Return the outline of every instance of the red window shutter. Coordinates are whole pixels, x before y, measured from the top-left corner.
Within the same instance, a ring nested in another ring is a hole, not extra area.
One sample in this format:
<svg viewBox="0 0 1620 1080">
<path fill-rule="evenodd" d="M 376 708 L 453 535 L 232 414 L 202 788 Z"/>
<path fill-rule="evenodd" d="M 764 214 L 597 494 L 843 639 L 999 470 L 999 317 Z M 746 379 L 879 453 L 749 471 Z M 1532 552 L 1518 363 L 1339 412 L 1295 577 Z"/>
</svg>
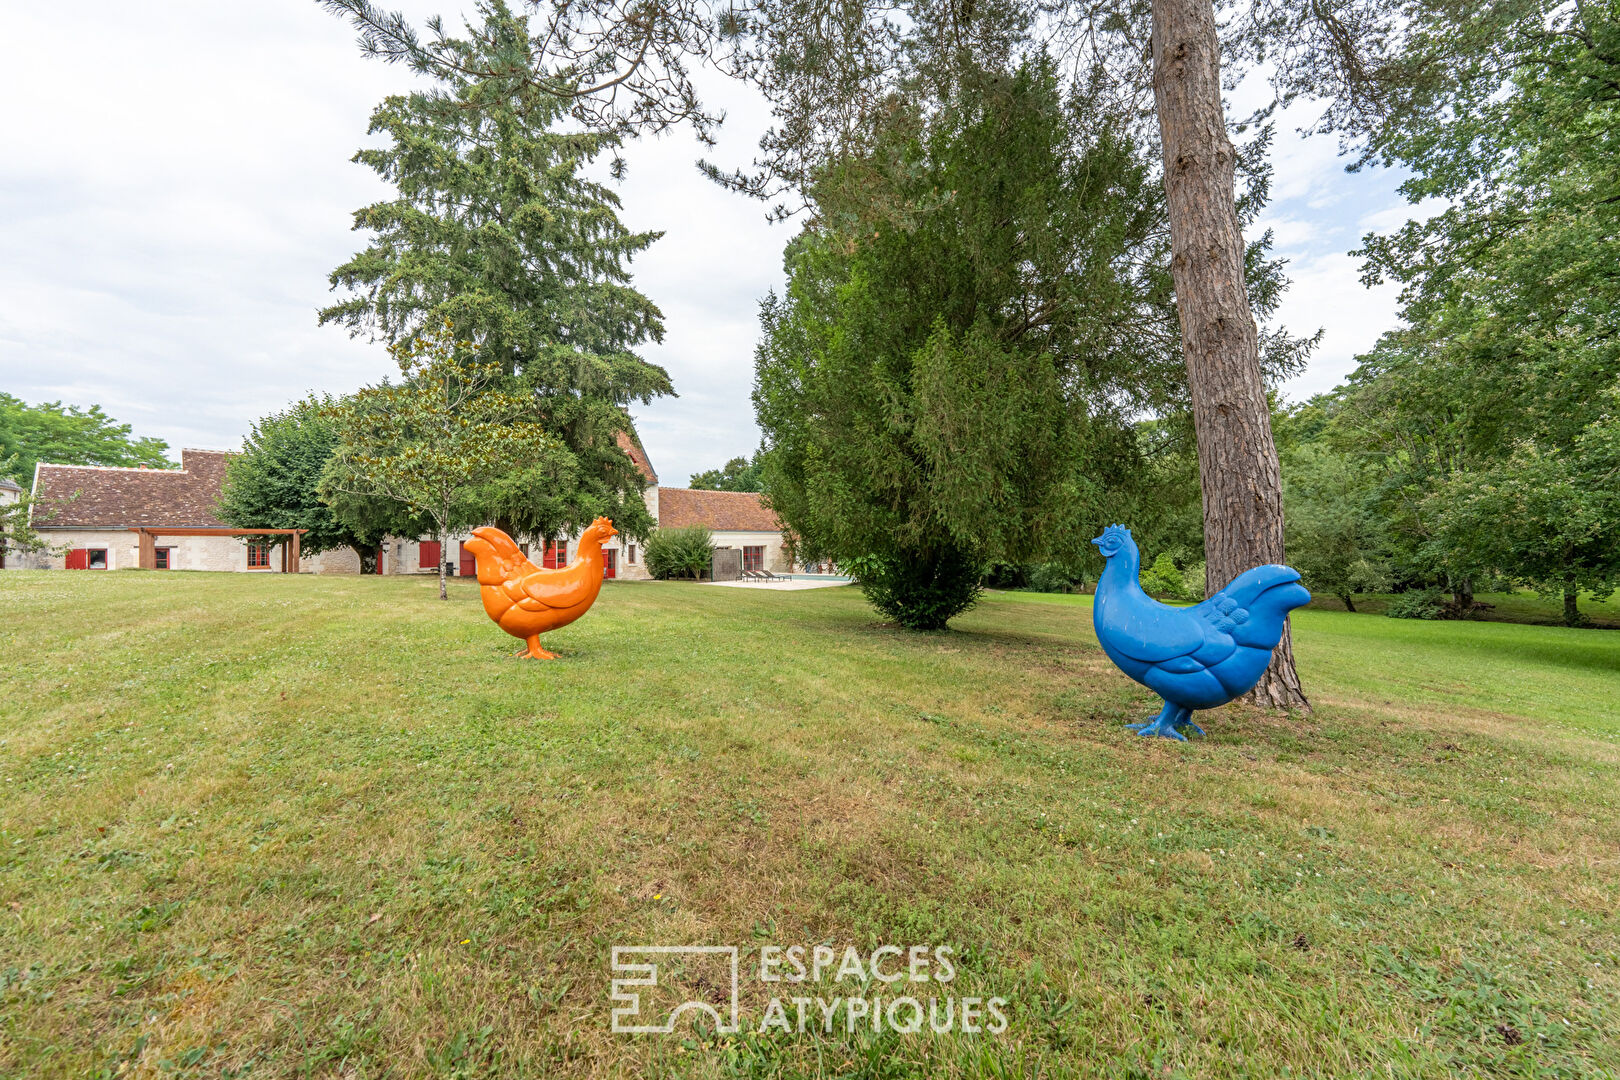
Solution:
<svg viewBox="0 0 1620 1080">
<path fill-rule="evenodd" d="M 421 541 L 419 545 L 419 568 L 426 569 L 438 568 L 441 556 L 441 545 L 438 540 L 432 541 Z"/>
<path fill-rule="evenodd" d="M 66 554 L 65 569 L 88 569 L 88 549 L 71 549 Z"/>
</svg>

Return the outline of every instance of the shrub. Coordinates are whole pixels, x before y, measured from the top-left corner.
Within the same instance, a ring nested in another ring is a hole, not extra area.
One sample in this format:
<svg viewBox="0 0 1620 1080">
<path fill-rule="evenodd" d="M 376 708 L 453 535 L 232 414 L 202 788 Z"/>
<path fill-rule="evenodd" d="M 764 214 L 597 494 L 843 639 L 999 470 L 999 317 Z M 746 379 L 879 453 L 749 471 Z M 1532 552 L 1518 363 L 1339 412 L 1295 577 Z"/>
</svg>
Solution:
<svg viewBox="0 0 1620 1080">
<path fill-rule="evenodd" d="M 1072 593 L 1083 585 L 1083 577 L 1058 563 L 1041 563 L 1028 566 L 1026 577 L 1028 590 L 1046 593 Z"/>
<path fill-rule="evenodd" d="M 1019 589 L 1028 588 L 1030 566 L 1016 563 L 997 560 L 987 564 L 983 577 L 985 587 L 995 589 Z"/>
<path fill-rule="evenodd" d="M 1203 560 L 1190 565 L 1182 572 L 1183 592 L 1182 599 L 1195 602 L 1205 599 L 1206 583 L 1206 564 Z"/>
<path fill-rule="evenodd" d="M 1431 620 L 1442 619 L 1446 613 L 1446 606 L 1438 590 L 1413 590 L 1396 595 L 1385 610 L 1384 615 L 1393 618 Z"/>
<path fill-rule="evenodd" d="M 1149 568 L 1141 573 L 1139 580 L 1142 589 L 1150 595 L 1178 600 L 1190 600 L 1201 597 L 1201 580 L 1199 590 L 1195 594 L 1189 587 L 1183 571 L 1177 567 L 1169 553 L 1161 553 Z"/>
<path fill-rule="evenodd" d="M 647 540 L 644 555 L 645 565 L 650 574 L 659 579 L 688 578 L 695 580 L 710 572 L 713 552 L 712 534 L 706 526 L 697 525 L 680 528 L 658 529 Z"/>
<path fill-rule="evenodd" d="M 852 574 L 868 601 L 893 622 L 912 630 L 943 630 L 949 619 L 972 607 L 981 592 L 984 568 L 981 563 L 954 549 L 932 558 L 898 558 L 891 556 L 869 555 L 842 562 L 841 567 Z"/>
</svg>

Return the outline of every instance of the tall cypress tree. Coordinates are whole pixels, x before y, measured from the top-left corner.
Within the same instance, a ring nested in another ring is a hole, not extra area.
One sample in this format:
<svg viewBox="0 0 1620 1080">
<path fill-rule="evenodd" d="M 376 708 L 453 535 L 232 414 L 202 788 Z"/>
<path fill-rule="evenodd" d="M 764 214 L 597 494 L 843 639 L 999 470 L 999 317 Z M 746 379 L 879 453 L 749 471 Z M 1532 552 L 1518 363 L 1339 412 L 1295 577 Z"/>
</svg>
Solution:
<svg viewBox="0 0 1620 1080">
<path fill-rule="evenodd" d="M 554 131 L 570 104 L 531 78 L 538 60 L 525 18 L 513 15 L 504 0 L 484 0 L 478 8 L 482 23 L 455 39 L 433 24 L 446 62 L 432 69 L 437 86 L 387 98 L 373 113 L 369 132 L 387 134 L 390 145 L 354 155 L 397 189 L 397 197 L 357 210 L 354 228 L 372 232 L 372 244 L 332 272 L 330 282 L 349 296 L 321 311 L 319 320 L 398 345 L 448 322 L 480 362 L 499 364 L 514 390 L 531 393 L 556 447 L 544 460 L 484 488 L 477 496 L 483 513 L 524 535 L 547 538 L 607 514 L 627 535 L 642 535 L 652 524 L 640 496 L 643 480 L 615 440 L 630 427 L 627 405 L 673 392 L 667 372 L 636 354 L 638 346 L 663 339 L 662 312 L 631 285 L 628 263 L 662 234 L 630 231 L 619 219 L 620 200 L 611 188 L 582 174 L 582 168 L 618 146 L 616 135 Z M 612 175 L 621 176 L 622 161 L 613 158 Z"/>
</svg>

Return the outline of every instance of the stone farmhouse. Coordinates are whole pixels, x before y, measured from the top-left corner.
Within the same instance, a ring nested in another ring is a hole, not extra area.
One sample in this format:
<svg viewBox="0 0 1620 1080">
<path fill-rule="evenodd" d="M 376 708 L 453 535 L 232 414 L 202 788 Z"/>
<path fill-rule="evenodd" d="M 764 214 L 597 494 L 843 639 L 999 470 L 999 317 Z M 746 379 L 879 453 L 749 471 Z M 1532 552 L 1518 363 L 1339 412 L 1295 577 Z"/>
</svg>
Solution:
<svg viewBox="0 0 1620 1080">
<path fill-rule="evenodd" d="M 247 572 L 435 574 L 442 559 L 452 574 L 475 576 L 474 558 L 462 546 L 465 535 L 451 538 L 445 550 L 438 541 L 421 538 L 391 538 L 364 559 L 348 547 L 311 556 L 302 554 L 296 532 L 234 529 L 216 516 L 229 452 L 183 449 L 180 470 L 44 464 L 36 466 L 31 524 L 54 548 L 49 554 L 15 555 L 0 567 L 97 570 L 134 568 Z M 646 507 L 661 527 L 709 526 L 717 548 L 736 548 L 744 570 L 790 571 L 792 566 L 778 523 L 756 495 L 662 487 L 639 440 L 621 433 L 618 443 L 642 473 Z M 604 548 L 605 577 L 647 579 L 641 544 L 619 535 Z M 529 556 L 548 568 L 563 565 L 576 553 L 577 535 L 557 538 Z M 21 495 L 11 483 L 10 502 Z"/>
</svg>

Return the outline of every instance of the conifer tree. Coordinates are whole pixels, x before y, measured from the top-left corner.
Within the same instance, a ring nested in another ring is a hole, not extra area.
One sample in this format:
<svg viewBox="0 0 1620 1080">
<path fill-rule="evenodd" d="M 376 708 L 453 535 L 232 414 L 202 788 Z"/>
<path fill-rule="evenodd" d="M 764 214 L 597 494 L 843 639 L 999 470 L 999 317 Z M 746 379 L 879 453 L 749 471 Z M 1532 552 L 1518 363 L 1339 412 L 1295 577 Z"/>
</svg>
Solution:
<svg viewBox="0 0 1620 1080">
<path fill-rule="evenodd" d="M 397 196 L 356 211 L 355 228 L 372 233 L 372 244 L 331 273 L 331 285 L 349 294 L 320 312 L 320 319 L 395 345 L 449 322 L 472 347 L 466 360 L 496 365 L 505 376 L 500 391 L 532 394 L 540 423 L 558 442 L 557 452 L 485 485 L 476 500 L 483 515 L 522 535 L 543 539 L 609 515 L 625 535 L 644 535 L 652 524 L 640 495 L 643 480 L 615 439 L 630 428 L 627 405 L 673 393 L 666 371 L 637 355 L 636 348 L 663 337 L 661 311 L 631 285 L 628 263 L 662 234 L 630 231 L 617 216 L 621 204 L 611 187 L 586 175 L 585 168 L 618 146 L 614 134 L 557 131 L 569 101 L 531 76 L 539 58 L 525 18 L 513 15 L 503 0 L 487 0 L 478 6 L 482 25 L 468 25 L 465 38 L 449 37 L 434 23 L 447 62 L 433 69 L 434 88 L 388 98 L 374 111 L 369 132 L 386 134 L 388 146 L 360 151 L 354 158 L 397 188 Z M 622 162 L 614 157 L 610 172 L 622 176 Z"/>
</svg>

